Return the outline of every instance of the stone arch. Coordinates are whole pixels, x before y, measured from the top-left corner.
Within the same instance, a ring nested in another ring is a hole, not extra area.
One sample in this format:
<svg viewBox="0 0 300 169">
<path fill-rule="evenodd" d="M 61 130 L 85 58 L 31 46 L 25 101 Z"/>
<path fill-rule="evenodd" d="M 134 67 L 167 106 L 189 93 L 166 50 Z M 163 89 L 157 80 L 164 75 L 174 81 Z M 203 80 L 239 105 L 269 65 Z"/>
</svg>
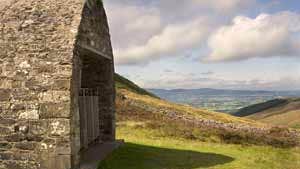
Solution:
<svg viewBox="0 0 300 169">
<path fill-rule="evenodd" d="M 80 156 L 83 156 L 85 152 L 91 144 L 107 142 L 111 142 L 115 140 L 115 114 L 114 116 L 115 108 L 114 104 L 115 96 L 115 89 L 113 77 L 114 73 L 114 63 L 108 25 L 103 5 L 99 0 L 93 1 L 90 0 L 84 5 L 81 19 L 74 47 L 73 70 L 72 81 L 72 94 L 71 98 L 73 106 L 71 111 L 73 115 L 71 122 L 71 129 L 72 155 L 72 166 L 78 166 L 81 160 Z M 90 141 L 85 138 L 88 135 L 83 128 L 89 133 L 86 122 L 92 122 L 82 117 L 86 115 L 85 110 L 82 110 L 82 104 L 79 103 L 81 98 L 82 92 L 87 92 L 88 89 L 88 96 L 97 97 L 96 104 L 97 109 L 95 110 L 98 114 L 97 119 L 94 123 L 99 123 L 97 132 L 100 132 L 96 140 Z"/>
</svg>

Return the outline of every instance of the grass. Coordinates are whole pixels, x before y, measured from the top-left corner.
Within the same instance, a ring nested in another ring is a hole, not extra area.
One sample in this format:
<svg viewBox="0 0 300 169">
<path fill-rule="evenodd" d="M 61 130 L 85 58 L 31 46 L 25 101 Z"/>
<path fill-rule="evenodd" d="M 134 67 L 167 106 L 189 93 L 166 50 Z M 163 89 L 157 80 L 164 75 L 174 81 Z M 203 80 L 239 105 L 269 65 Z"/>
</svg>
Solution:
<svg viewBox="0 0 300 169">
<path fill-rule="evenodd" d="M 181 105 L 168 102 L 154 97 L 126 79 L 117 77 L 117 99 L 116 103 L 117 119 L 117 139 L 125 139 L 126 143 L 99 164 L 99 169 L 205 169 L 203 168 L 212 169 L 300 169 L 300 152 L 299 147 L 289 148 L 277 148 L 270 146 L 257 146 L 264 142 L 265 137 L 259 137 L 239 131 L 235 133 L 225 130 L 218 131 L 204 126 L 200 127 L 191 122 L 185 121 L 178 117 L 187 115 L 199 119 L 207 119 L 224 123 L 231 123 L 247 125 L 258 127 L 266 127 L 268 126 L 250 119 L 245 119 L 201 109 L 197 109 L 186 105 Z M 276 141 L 278 132 L 285 129 L 278 128 L 276 131 L 272 127 L 271 135 L 275 134 L 270 140 Z M 170 118 L 165 114 L 169 113 L 176 114 L 174 119 Z M 283 142 L 288 141 L 284 136 Z M 233 142 L 237 144 L 229 144 Z"/>
<path fill-rule="evenodd" d="M 300 151 L 298 147 L 294 148 L 277 148 L 269 146 L 258 146 L 246 144 L 228 144 L 218 141 L 214 142 L 214 135 L 207 134 L 210 132 L 204 130 L 196 133 L 195 136 L 206 138 L 204 141 L 195 137 L 189 137 L 193 129 L 191 126 L 179 123 L 175 121 L 169 121 L 162 116 L 155 113 L 155 110 L 159 110 L 167 108 L 178 111 L 185 112 L 189 112 L 197 116 L 228 121 L 235 121 L 239 123 L 253 123 L 250 121 L 233 117 L 220 115 L 221 117 L 202 110 L 170 103 L 157 99 L 151 97 L 139 95 L 126 91 L 126 101 L 117 99 L 117 139 L 123 139 L 127 142 L 99 164 L 99 169 L 299 169 L 300 163 Z M 132 103 L 134 99 L 143 103 L 144 108 L 135 107 L 125 102 Z M 158 108 L 149 111 L 147 106 L 154 107 Z M 259 126 L 261 124 L 253 124 Z"/>
<path fill-rule="evenodd" d="M 296 135 L 289 133 L 289 129 L 286 128 L 270 127 L 262 123 L 257 122 L 253 120 L 231 116 L 226 114 L 209 111 L 207 110 L 194 108 L 190 106 L 171 103 L 160 99 L 134 93 L 124 90 L 118 90 L 118 95 L 116 104 L 117 116 L 118 122 L 127 121 L 133 121 L 137 123 L 144 123 L 144 125 L 140 125 L 141 128 L 157 130 L 160 136 L 166 136 L 197 140 L 202 141 L 241 144 L 270 145 L 280 147 L 289 147 L 297 145 L 300 140 Z"/>
<path fill-rule="evenodd" d="M 104 161 L 100 165 L 99 169 L 200 169 L 204 168 L 215 169 L 299 169 L 300 165 L 300 153 L 298 148 L 288 149 L 283 149 L 266 146 L 249 146 L 226 144 L 211 143 L 195 141 L 186 139 L 167 137 L 157 137 L 157 134 L 155 130 L 139 128 L 140 124 L 136 124 L 132 122 L 126 122 L 126 124 L 122 124 L 117 131 L 117 135 L 119 139 L 125 139 L 127 143 L 115 152 Z"/>
<path fill-rule="evenodd" d="M 247 118 L 269 124 L 273 125 L 277 125 L 289 127 L 294 128 L 299 128 L 300 122 L 300 99 L 298 98 L 292 98 L 288 99 L 280 99 L 286 102 L 276 105 L 272 105 L 268 108 L 264 110 L 260 111 L 254 111 L 254 114 L 247 116 Z M 268 105 L 268 102 L 264 102 L 266 103 L 262 103 L 262 105 Z M 254 108 L 253 111 L 255 108 L 255 106 L 251 106 Z"/>
<path fill-rule="evenodd" d="M 117 89 L 123 89 L 133 92 L 137 94 L 151 96 L 149 97 L 160 98 L 155 95 L 142 88 L 141 88 L 137 85 L 131 81 L 116 73 L 115 73 L 114 77 L 115 83 Z"/>
<path fill-rule="evenodd" d="M 262 111 L 267 110 L 274 107 L 288 104 L 289 101 L 286 99 L 275 99 L 273 100 L 267 101 L 265 102 L 252 105 L 249 106 L 241 109 L 238 112 L 234 113 L 235 116 L 242 117 L 248 116 Z"/>
<path fill-rule="evenodd" d="M 300 126 L 300 110 L 295 110 L 297 111 L 290 111 L 283 114 L 278 114 L 272 115 L 264 118 L 258 119 L 262 122 L 263 122 L 276 125 L 287 126 L 294 128 L 299 128 Z"/>
</svg>

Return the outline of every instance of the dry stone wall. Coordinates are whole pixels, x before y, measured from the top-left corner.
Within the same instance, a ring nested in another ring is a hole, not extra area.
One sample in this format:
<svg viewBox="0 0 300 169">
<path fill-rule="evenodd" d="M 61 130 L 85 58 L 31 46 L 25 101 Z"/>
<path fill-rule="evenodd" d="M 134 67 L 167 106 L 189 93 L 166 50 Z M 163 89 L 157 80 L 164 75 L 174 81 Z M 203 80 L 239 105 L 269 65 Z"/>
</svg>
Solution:
<svg viewBox="0 0 300 169">
<path fill-rule="evenodd" d="M 80 146 L 79 115 L 77 102 L 80 85 L 79 71 L 80 67 L 80 55 L 76 49 L 79 42 L 83 44 L 112 58 L 112 54 L 106 18 L 102 3 L 94 3 L 99 0 L 90 0 L 93 4 L 89 9 L 81 0 L 8 0 L 0 11 L 0 169 L 69 169 L 78 167 L 80 156 L 79 152 Z M 113 120 L 113 105 L 111 101 L 108 106 L 110 107 L 111 120 Z M 82 30 L 83 35 L 79 35 L 78 27 L 89 29 Z M 111 126 L 110 134 L 114 132 L 113 122 L 108 122 Z M 113 73 L 113 59 L 111 59 L 110 72 Z M 110 87 L 111 99 L 115 91 Z M 113 86 L 113 82 L 109 80 L 109 85 Z M 85 20 L 81 20 L 83 16 L 87 16 Z"/>
</svg>

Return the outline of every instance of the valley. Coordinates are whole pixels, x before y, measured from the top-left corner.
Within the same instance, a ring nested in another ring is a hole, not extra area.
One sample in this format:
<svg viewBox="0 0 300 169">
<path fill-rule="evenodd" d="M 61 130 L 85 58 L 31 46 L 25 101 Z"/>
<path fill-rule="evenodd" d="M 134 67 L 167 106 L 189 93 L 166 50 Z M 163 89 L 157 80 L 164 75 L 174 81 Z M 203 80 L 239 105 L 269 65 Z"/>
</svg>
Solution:
<svg viewBox="0 0 300 169">
<path fill-rule="evenodd" d="M 181 104 L 186 104 L 190 105 L 194 107 L 203 108 L 214 111 L 227 113 L 232 114 L 238 111 L 239 109 L 255 104 L 278 98 L 295 97 L 300 97 L 300 91 L 258 91 L 236 90 L 229 90 L 207 89 L 176 89 L 172 90 L 156 89 L 148 89 L 153 93 L 162 98 L 169 101 Z"/>
</svg>

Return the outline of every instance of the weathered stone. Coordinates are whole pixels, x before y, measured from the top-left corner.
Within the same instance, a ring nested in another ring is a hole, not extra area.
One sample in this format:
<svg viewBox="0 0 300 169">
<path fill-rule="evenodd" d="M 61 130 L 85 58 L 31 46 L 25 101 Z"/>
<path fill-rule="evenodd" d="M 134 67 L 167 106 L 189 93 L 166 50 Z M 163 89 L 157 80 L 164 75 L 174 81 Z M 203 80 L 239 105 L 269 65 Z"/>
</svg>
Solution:
<svg viewBox="0 0 300 169">
<path fill-rule="evenodd" d="M 11 143 L 7 142 L 0 142 L 0 149 L 11 149 L 12 147 Z"/>
<path fill-rule="evenodd" d="M 0 89 L 0 102 L 3 101 L 9 101 L 9 100 L 11 96 L 10 93 L 11 95 L 11 91 L 7 89 Z"/>
<path fill-rule="evenodd" d="M 8 89 L 12 88 L 12 80 L 9 80 L 5 78 L 0 78 L 0 88 L 4 89 Z"/>
<path fill-rule="evenodd" d="M 70 99 L 70 95 L 69 91 L 46 91 L 48 92 L 43 92 L 38 95 L 39 99 L 43 102 L 52 102 L 56 103 L 69 101 Z"/>
<path fill-rule="evenodd" d="M 23 81 L 14 80 L 13 82 L 12 80 L 12 88 L 21 88 L 22 86 Z"/>
<path fill-rule="evenodd" d="M 53 73 L 54 72 L 54 68 L 48 65 L 41 65 L 37 68 L 38 70 L 39 75 L 41 73 Z"/>
<path fill-rule="evenodd" d="M 14 77 L 14 80 L 17 81 L 25 81 L 28 74 L 28 72 L 26 71 L 17 71 Z"/>
<path fill-rule="evenodd" d="M 13 134 L 6 136 L 5 135 L 5 140 L 9 142 L 19 142 L 25 140 L 26 140 L 26 139 L 25 135 L 18 133 L 17 134 Z"/>
<path fill-rule="evenodd" d="M 10 94 L 12 94 L 12 98 L 15 100 L 20 101 L 36 101 L 38 100 L 38 96 L 36 92 L 25 89 L 16 89 Z"/>
<path fill-rule="evenodd" d="M 47 167 L 63 169 L 67 169 L 71 168 L 71 164 L 69 159 L 69 155 L 59 155 L 55 153 L 49 153 L 48 151 L 44 151 L 42 152 L 41 153 L 40 160 L 38 161 L 41 161 L 40 166 L 42 168 L 47 168 Z"/>
<path fill-rule="evenodd" d="M 40 91 L 45 91 L 49 89 L 51 87 L 43 85 L 38 81 L 34 80 L 30 80 L 25 82 L 25 87 L 31 90 Z"/>
<path fill-rule="evenodd" d="M 12 111 L 17 112 L 23 110 L 27 109 L 26 108 L 24 104 L 12 104 L 10 108 Z"/>
<path fill-rule="evenodd" d="M 6 161 L 2 164 L 6 167 L 3 169 L 41 169 L 38 166 L 38 164 L 34 162 L 24 161 Z"/>
<path fill-rule="evenodd" d="M 0 135 L 7 135 L 12 133 L 12 129 L 11 129 L 7 127 L 1 127 L 0 125 Z"/>
<path fill-rule="evenodd" d="M 19 119 L 25 119 L 29 120 L 30 119 L 35 120 L 39 119 L 39 117 L 38 110 L 27 110 L 29 111 L 21 112 L 19 115 Z"/>
<path fill-rule="evenodd" d="M 18 149 L 25 150 L 33 150 L 37 147 L 37 143 L 36 142 L 32 142 L 24 141 L 25 142 L 21 142 L 15 143 L 15 146 L 14 147 Z"/>
<path fill-rule="evenodd" d="M 81 0 L 49 0 L 45 1 L 27 0 L 12 1 L 7 0 L 7 6 L 1 6 L 0 23 L 2 24 L 0 34 L 1 38 L 0 53 L 0 155 L 0 168 L 11 169 L 68 169 L 78 167 L 80 160 L 80 139 L 80 133 L 83 115 L 88 112 L 80 110 L 80 98 L 79 94 L 82 87 L 90 91 L 97 89 L 98 93 L 88 95 L 92 97 L 98 97 L 99 104 L 89 105 L 99 112 L 91 111 L 94 115 L 101 116 L 105 114 L 111 114 L 110 118 L 100 118 L 106 121 L 103 130 L 99 131 L 100 127 L 94 126 L 100 136 L 100 140 L 105 139 L 103 131 L 110 134 L 109 138 L 114 138 L 114 107 L 114 91 L 113 77 L 114 71 L 113 56 L 107 20 L 101 1 L 95 0 L 89 0 L 89 7 Z M 105 109 L 99 109 L 101 105 Z M 99 96 L 100 90 L 103 95 Z"/>
<path fill-rule="evenodd" d="M 4 126 L 11 126 L 15 124 L 16 122 L 16 120 L 12 119 L 11 119 L 0 117 L 0 124 Z"/>
<path fill-rule="evenodd" d="M 29 128 L 29 133 L 32 135 L 44 135 L 48 133 L 49 131 L 49 122 L 46 120 L 39 120 L 37 121 L 30 121 L 27 123 Z"/>
<path fill-rule="evenodd" d="M 70 127 L 70 121 L 65 119 L 58 119 L 51 121 L 49 125 L 49 127 L 50 135 L 55 136 L 65 136 L 71 134 L 69 133 Z"/>
<path fill-rule="evenodd" d="M 28 134 L 29 130 L 29 126 L 27 125 L 16 125 L 15 127 L 14 125 L 14 130 L 17 134 L 19 132 L 23 134 Z"/>
<path fill-rule="evenodd" d="M 26 141 L 33 142 L 41 142 L 43 140 L 43 136 L 35 135 L 31 134 L 27 134 L 26 137 Z"/>
<path fill-rule="evenodd" d="M 61 80 L 56 80 L 54 81 L 53 90 L 69 90 L 70 88 L 70 86 L 71 84 L 69 79 L 59 79 Z"/>
<path fill-rule="evenodd" d="M 40 116 L 42 119 L 55 118 L 66 118 L 70 117 L 70 103 L 68 102 L 64 102 L 60 103 L 44 103 L 40 105 Z"/>
</svg>

